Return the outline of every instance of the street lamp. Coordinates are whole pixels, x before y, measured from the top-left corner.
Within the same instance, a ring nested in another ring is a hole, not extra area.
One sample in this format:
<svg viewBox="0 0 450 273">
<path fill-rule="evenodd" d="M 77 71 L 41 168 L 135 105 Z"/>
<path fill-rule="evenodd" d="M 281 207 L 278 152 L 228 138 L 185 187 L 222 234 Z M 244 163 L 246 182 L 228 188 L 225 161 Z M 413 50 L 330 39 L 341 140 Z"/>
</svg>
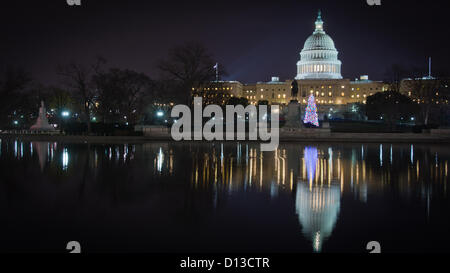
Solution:
<svg viewBox="0 0 450 273">
<path fill-rule="evenodd" d="M 71 113 L 67 110 L 63 110 L 61 113 L 61 115 L 63 119 L 61 120 L 60 129 L 62 131 L 64 131 L 66 126 L 66 121 L 70 116 Z"/>
</svg>

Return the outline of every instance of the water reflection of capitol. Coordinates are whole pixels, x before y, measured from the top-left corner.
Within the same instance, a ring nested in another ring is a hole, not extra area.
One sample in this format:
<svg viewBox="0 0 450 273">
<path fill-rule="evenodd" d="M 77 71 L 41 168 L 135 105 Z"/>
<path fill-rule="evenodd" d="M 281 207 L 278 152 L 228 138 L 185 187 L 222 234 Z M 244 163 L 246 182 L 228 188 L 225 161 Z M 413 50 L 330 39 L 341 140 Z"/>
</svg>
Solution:
<svg viewBox="0 0 450 273">
<path fill-rule="evenodd" d="M 271 153 L 261 153 L 258 145 L 242 144 L 216 144 L 210 146 L 194 145 L 190 146 L 191 169 L 190 178 L 192 187 L 197 190 L 204 189 L 212 189 L 228 193 L 250 191 L 267 192 L 273 199 L 283 193 L 294 197 L 295 205 L 295 213 L 302 228 L 302 233 L 312 244 L 312 249 L 316 252 L 322 251 L 323 243 L 331 236 L 339 218 L 342 195 L 347 194 L 363 203 L 368 202 L 368 193 L 375 194 L 397 186 L 399 193 L 408 198 L 420 194 L 425 204 L 433 192 L 446 191 L 446 183 L 448 171 L 448 160 L 439 158 L 438 152 L 448 159 L 448 153 L 424 147 L 417 148 L 412 145 L 399 145 L 394 148 L 391 144 L 331 145 L 306 146 L 299 144 L 282 144 L 279 149 Z M 173 173 L 174 163 L 172 159 L 167 160 L 166 165 L 160 161 L 166 155 L 178 154 L 177 147 L 173 146 L 166 151 L 150 148 L 158 154 L 155 158 L 154 167 L 162 173 L 167 165 L 167 173 Z M 434 158 L 435 163 L 431 169 L 428 168 L 430 158 Z M 440 185 L 430 185 L 436 182 Z"/>
<path fill-rule="evenodd" d="M 343 164 L 340 151 L 333 155 L 333 148 L 319 149 L 315 147 L 306 147 L 299 145 L 288 145 L 272 153 L 263 153 L 253 146 L 246 144 L 231 145 L 236 151 L 231 150 L 229 145 L 218 144 L 208 153 L 204 153 L 200 150 L 192 149 L 192 171 L 191 182 L 194 188 L 212 186 L 229 192 L 247 190 L 269 191 L 271 197 L 275 198 L 281 191 L 295 194 L 295 212 L 302 227 L 302 234 L 312 242 L 313 251 L 320 252 L 324 241 L 331 235 L 339 216 L 341 197 L 346 179 L 350 178 L 352 189 L 359 193 L 359 198 L 363 201 L 367 201 L 366 167 L 364 161 L 361 166 L 354 152 L 352 160 Z M 158 159 L 155 163 L 155 167 L 160 166 Z M 345 169 L 349 170 L 349 175 L 345 174 Z"/>
<path fill-rule="evenodd" d="M 333 159 L 333 151 L 330 147 L 326 152 L 320 151 L 315 147 L 306 147 L 302 150 L 295 146 L 277 150 L 269 157 L 270 153 L 263 153 L 247 144 L 232 145 L 236 150 L 230 150 L 230 145 L 218 144 L 209 152 L 205 152 L 195 146 L 191 149 L 192 163 L 191 182 L 194 188 L 203 187 L 207 188 L 211 186 L 229 192 L 247 190 L 267 190 L 273 198 L 281 191 L 295 192 L 295 210 L 302 228 L 302 234 L 311 241 L 314 252 L 320 252 L 324 241 L 331 235 L 339 216 L 341 195 L 344 185 L 344 167 L 341 162 L 340 153 Z M 164 163 L 164 152 L 160 147 L 154 161 L 154 170 L 162 174 Z M 169 149 L 168 153 L 170 157 L 167 164 L 169 174 L 173 173 L 173 150 Z M 367 200 L 367 192 L 366 185 L 362 185 L 361 200 Z M 362 175 L 365 180 L 366 174 L 365 170 Z M 355 182 L 359 184 L 359 174 Z M 351 178 L 353 184 L 353 166 Z M 337 168 L 333 167 L 336 160 Z M 293 153 L 296 149 L 299 153 Z M 359 169 L 359 163 L 355 164 Z M 149 149 L 154 150 L 154 146 Z"/>
<path fill-rule="evenodd" d="M 362 202 L 369 202 L 370 194 L 382 193 L 385 189 L 392 190 L 394 187 L 401 196 L 410 200 L 413 195 L 420 196 L 426 205 L 433 195 L 447 195 L 448 167 L 449 151 L 440 147 L 407 145 L 373 144 L 359 144 L 337 145 L 321 144 L 313 146 L 307 146 L 300 144 L 284 144 L 274 152 L 261 152 L 257 144 L 234 143 L 196 144 L 164 143 L 151 143 L 139 145 L 94 145 L 90 147 L 41 142 L 0 141 L 0 159 L 13 158 L 18 161 L 27 158 L 35 158 L 42 172 L 52 169 L 61 169 L 64 173 L 79 172 L 79 164 L 88 163 L 93 172 L 105 164 L 113 164 L 130 170 L 130 165 L 137 164 L 143 176 L 159 176 L 167 182 L 166 176 L 172 176 L 177 180 L 188 182 L 194 191 L 208 193 L 212 191 L 217 198 L 223 198 L 236 192 L 251 191 L 260 192 L 272 198 L 292 196 L 295 207 L 295 212 L 302 229 L 302 233 L 311 243 L 314 251 L 321 251 L 324 243 L 331 236 L 340 216 L 341 199 L 344 194 Z M 86 155 L 79 151 L 89 151 Z M 132 183 L 126 186 L 132 187 Z"/>
<path fill-rule="evenodd" d="M 340 186 L 333 183 L 330 178 L 325 186 L 322 180 L 320 184 L 315 181 L 316 175 L 316 168 L 318 161 L 318 152 L 316 148 L 312 147 L 305 147 L 304 157 L 309 180 L 297 184 L 296 201 L 295 200 L 296 212 L 303 229 L 303 233 L 306 237 L 311 239 L 313 243 L 313 250 L 319 252 L 321 250 L 323 242 L 330 236 L 337 221 L 340 208 L 340 199 L 341 193 Z M 331 176 L 332 167 L 329 170 Z M 323 168 L 320 174 L 322 175 Z"/>
</svg>

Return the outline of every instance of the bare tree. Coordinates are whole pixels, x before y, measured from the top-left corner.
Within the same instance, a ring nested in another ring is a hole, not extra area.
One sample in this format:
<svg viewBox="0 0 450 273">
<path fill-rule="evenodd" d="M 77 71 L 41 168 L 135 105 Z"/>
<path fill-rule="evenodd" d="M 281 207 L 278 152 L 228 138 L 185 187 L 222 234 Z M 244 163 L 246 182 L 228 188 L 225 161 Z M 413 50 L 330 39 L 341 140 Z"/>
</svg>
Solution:
<svg viewBox="0 0 450 273">
<path fill-rule="evenodd" d="M 88 134 L 92 133 L 91 132 L 91 110 L 94 106 L 95 91 L 95 87 L 93 83 L 93 76 L 99 73 L 102 66 L 105 62 L 105 60 L 101 58 L 97 58 L 96 62 L 91 66 L 87 67 L 83 65 L 76 63 L 71 63 L 67 65 L 58 67 L 58 71 L 59 75 L 63 77 L 66 84 L 74 94 L 75 99 L 77 100 L 80 105 L 87 126 Z"/>
<path fill-rule="evenodd" d="M 67 91 L 58 87 L 54 86 L 49 86 L 48 88 L 47 86 L 48 94 L 48 107 L 52 108 L 57 110 L 58 113 L 64 110 L 72 109 L 73 107 L 73 100 L 71 94 Z"/>
<path fill-rule="evenodd" d="M 108 72 L 102 73 L 94 77 L 98 93 L 97 99 L 100 104 L 99 108 L 105 122 L 107 116 L 112 116 L 120 114 L 119 120 L 125 116 L 126 116 L 126 120 L 131 124 L 135 124 L 138 116 L 141 114 L 144 104 L 144 97 L 151 92 L 149 92 L 152 86 L 152 82 L 149 77 L 144 74 L 129 70 L 111 69 Z"/>
<path fill-rule="evenodd" d="M 407 70 L 403 67 L 402 66 L 397 64 L 393 64 L 385 73 L 385 81 L 389 83 L 389 91 L 399 92 L 401 91 L 401 87 L 402 81 L 408 74 Z"/>
<path fill-rule="evenodd" d="M 50 86 L 46 88 L 48 96 L 47 103 L 48 108 L 55 110 L 56 115 L 53 116 L 53 120 L 59 124 L 62 128 L 63 120 L 62 113 L 70 109 L 74 110 L 74 102 L 71 94 L 67 91 L 58 87 L 54 86 Z"/>
<path fill-rule="evenodd" d="M 447 89 L 444 86 L 446 81 L 442 80 L 440 76 L 436 77 L 424 77 L 419 69 L 414 69 L 412 73 L 413 77 L 404 81 L 404 87 L 409 93 L 411 91 L 410 96 L 416 99 L 419 104 L 420 101 L 420 118 L 424 125 L 428 125 L 430 120 L 430 115 L 434 107 L 437 109 L 444 105 L 446 95 L 448 94 L 443 90 Z"/>
<path fill-rule="evenodd" d="M 214 67 L 215 63 L 212 56 L 205 47 L 197 43 L 189 43 L 182 46 L 174 47 L 169 53 L 168 59 L 159 62 L 158 67 L 165 75 L 179 83 L 184 97 L 185 95 L 187 104 L 190 105 L 192 99 L 191 92 L 192 88 L 198 87 L 206 83 L 215 79 L 215 74 Z"/>
<path fill-rule="evenodd" d="M 421 107 L 420 106 L 421 112 L 421 119 L 424 125 L 428 125 L 429 121 L 430 113 L 433 107 L 436 107 L 436 103 L 435 99 L 437 99 L 440 82 L 438 79 L 431 79 L 415 78 L 410 81 L 411 90 L 412 96 L 419 99 Z"/>
</svg>

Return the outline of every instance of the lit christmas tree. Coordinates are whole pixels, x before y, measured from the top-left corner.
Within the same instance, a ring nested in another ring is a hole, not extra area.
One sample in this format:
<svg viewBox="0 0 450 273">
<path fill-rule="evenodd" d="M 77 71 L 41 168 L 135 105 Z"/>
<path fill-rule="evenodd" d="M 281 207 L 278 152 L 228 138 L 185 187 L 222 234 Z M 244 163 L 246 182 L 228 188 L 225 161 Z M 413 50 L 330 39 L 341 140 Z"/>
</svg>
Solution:
<svg viewBox="0 0 450 273">
<path fill-rule="evenodd" d="M 317 127 L 319 127 L 319 122 L 318 118 L 317 109 L 315 101 L 315 97 L 311 94 L 308 100 L 308 104 L 305 111 L 304 123 L 310 123 Z"/>
</svg>

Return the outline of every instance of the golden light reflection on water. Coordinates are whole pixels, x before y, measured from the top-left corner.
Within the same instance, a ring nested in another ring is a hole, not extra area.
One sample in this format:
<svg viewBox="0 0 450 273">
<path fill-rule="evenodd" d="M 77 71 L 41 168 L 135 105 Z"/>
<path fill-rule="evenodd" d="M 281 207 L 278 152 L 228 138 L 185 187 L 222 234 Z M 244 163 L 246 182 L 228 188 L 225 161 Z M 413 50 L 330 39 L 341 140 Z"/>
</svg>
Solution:
<svg viewBox="0 0 450 273">
<path fill-rule="evenodd" d="M 422 164 L 428 164 L 430 152 L 425 148 L 405 148 L 392 145 L 381 145 L 377 147 L 372 145 L 362 145 L 358 148 L 333 147 L 324 145 L 313 146 L 297 145 L 285 145 L 281 148 L 271 153 L 262 153 L 257 146 L 246 144 L 240 144 L 236 154 L 225 149 L 219 159 L 214 146 L 212 152 L 194 153 L 195 177 L 191 182 L 197 190 L 198 180 L 207 182 L 200 185 L 204 187 L 213 182 L 222 186 L 229 192 L 235 192 L 253 190 L 269 193 L 274 199 L 279 191 L 295 193 L 296 198 L 295 205 L 304 236 L 312 241 L 314 251 L 321 251 L 322 244 L 331 234 L 339 216 L 341 197 L 348 192 L 361 202 L 370 202 L 369 193 L 382 192 L 386 186 L 392 187 L 393 181 L 402 194 L 411 194 L 410 187 L 426 188 L 426 199 L 430 198 L 430 183 L 440 183 L 445 195 L 448 179 L 448 160 L 437 160 L 425 169 L 421 169 Z M 422 180 L 421 172 L 425 172 L 428 179 Z M 308 150 L 313 150 L 316 156 L 308 155 Z M 213 180 L 208 176 L 212 171 L 215 175 Z M 414 155 L 415 149 L 420 149 L 418 155 Z M 272 185 L 276 185 L 278 189 L 274 190 Z"/>
<path fill-rule="evenodd" d="M 419 193 L 427 205 L 427 214 L 430 210 L 430 200 L 435 194 L 447 197 L 449 148 L 440 146 L 412 145 L 356 144 L 320 144 L 316 145 L 294 144 L 282 144 L 275 152 L 261 152 L 258 144 L 240 143 L 188 144 L 166 143 L 150 143 L 135 145 L 127 145 L 81 146 L 91 151 L 84 160 L 94 169 L 100 167 L 102 160 L 116 164 L 131 164 L 137 158 L 149 158 L 148 168 L 154 176 L 179 176 L 181 172 L 194 190 L 208 189 L 212 186 L 220 191 L 231 193 L 254 191 L 266 194 L 272 199 L 283 193 L 294 197 L 295 210 L 303 235 L 311 241 L 314 251 L 321 251 L 323 244 L 331 235 L 338 220 L 343 196 L 349 195 L 361 202 L 367 203 L 371 202 L 371 194 L 384 191 L 386 187 L 395 188 L 400 195 L 407 197 Z M 16 161 L 27 157 L 36 158 L 42 172 L 49 166 L 57 167 L 64 172 L 77 172 L 72 166 L 76 160 L 74 149 L 81 149 L 70 145 L 44 142 L 35 142 L 27 143 L 17 140 L 10 142 L 0 141 L 0 157 L 11 155 Z"/>
</svg>

